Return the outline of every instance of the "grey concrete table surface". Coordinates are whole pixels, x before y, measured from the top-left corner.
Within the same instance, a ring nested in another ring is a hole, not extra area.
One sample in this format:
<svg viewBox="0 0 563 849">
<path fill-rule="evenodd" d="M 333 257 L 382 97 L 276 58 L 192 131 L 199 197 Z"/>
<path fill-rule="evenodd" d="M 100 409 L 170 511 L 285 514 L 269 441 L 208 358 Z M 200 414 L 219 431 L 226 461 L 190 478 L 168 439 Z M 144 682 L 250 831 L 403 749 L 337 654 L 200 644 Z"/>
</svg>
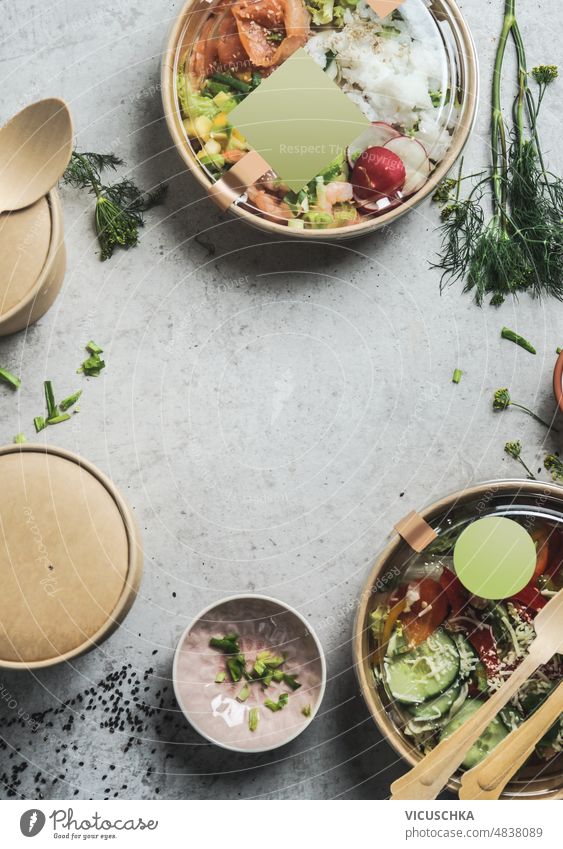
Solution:
<svg viewBox="0 0 563 849">
<path fill-rule="evenodd" d="M 0 674 L 0 795 L 4 798 L 386 798 L 390 782 L 405 768 L 372 723 L 358 693 L 351 662 L 351 628 L 358 596 L 372 562 L 394 523 L 406 513 L 472 481 L 519 475 L 519 467 L 502 453 L 505 440 L 522 438 L 528 463 L 539 469 L 543 451 L 558 447 L 539 425 L 513 409 L 495 417 L 490 404 L 495 387 L 509 386 L 515 398 L 549 417 L 552 413 L 551 376 L 557 346 L 563 343 L 561 305 L 524 298 L 498 309 L 478 308 L 456 288 L 439 295 L 439 277 L 428 265 L 439 245 L 436 211 L 427 203 L 381 235 L 349 243 L 307 245 L 271 240 L 219 213 L 185 172 L 166 132 L 160 100 L 158 62 L 180 2 L 3 0 L 0 28 L 1 120 L 40 96 L 60 95 L 71 104 L 80 149 L 116 152 L 127 162 L 126 172 L 147 189 L 165 180 L 170 187 L 165 205 L 149 213 L 138 247 L 101 264 L 92 226 L 92 197 L 62 188 L 69 264 L 63 293 L 50 313 L 26 333 L 0 341 L 0 364 L 22 375 L 18 394 L 0 386 L 0 442 L 9 443 L 19 430 L 32 437 L 32 418 L 43 410 L 42 380 L 50 378 L 60 394 L 85 386 L 80 415 L 47 433 L 49 441 L 84 455 L 110 475 L 129 500 L 143 529 L 146 565 L 141 594 L 123 627 L 98 650 L 69 665 L 36 674 Z M 297 607 L 316 626 L 327 653 L 329 683 L 321 714 L 300 738 L 270 756 L 233 755 L 211 747 L 187 726 L 178 711 L 169 685 L 175 641 L 195 612 L 219 597 L 242 590 L 276 595 Z M 487 160 L 489 76 L 501 18 L 501 0 L 466 0 L 461 4 L 477 42 L 483 81 L 480 116 L 465 158 L 472 169 Z M 540 11 L 521 2 L 521 18 L 531 63 L 557 61 L 563 26 L 557 0 L 543 0 Z M 543 130 L 553 170 L 561 172 L 560 120 L 563 85 L 556 86 L 544 115 Z M 102 377 L 85 381 L 74 373 L 89 337 L 104 345 L 108 366 Z M 536 357 L 499 338 L 503 323 L 523 333 L 538 347 Z M 121 696 L 110 686 L 105 700 L 97 684 L 126 666 Z M 117 729 L 107 728 L 108 707 L 118 699 L 123 712 Z M 454 367 L 464 370 L 461 384 L 450 383 Z"/>
</svg>

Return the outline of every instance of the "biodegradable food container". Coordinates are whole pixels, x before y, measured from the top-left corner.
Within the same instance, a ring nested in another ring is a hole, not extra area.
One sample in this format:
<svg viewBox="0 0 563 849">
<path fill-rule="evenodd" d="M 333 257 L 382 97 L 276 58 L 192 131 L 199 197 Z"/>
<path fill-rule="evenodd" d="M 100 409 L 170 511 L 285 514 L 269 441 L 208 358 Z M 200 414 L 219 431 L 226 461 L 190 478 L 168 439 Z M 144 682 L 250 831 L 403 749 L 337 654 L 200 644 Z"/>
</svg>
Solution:
<svg viewBox="0 0 563 849">
<path fill-rule="evenodd" d="M 142 573 L 142 554 L 139 534 L 130 511 L 112 482 L 88 462 L 65 450 L 37 445 L 0 447 L 0 584 L 0 668 L 29 669 L 51 666 L 81 655 L 100 644 L 120 625 L 135 599 Z"/>
<path fill-rule="evenodd" d="M 0 214 L 0 255 L 2 259 L 0 274 L 0 337 L 22 330 L 39 319 L 53 304 L 61 288 L 66 267 L 66 256 L 63 237 L 63 216 L 58 192 L 54 188 L 48 195 L 32 205 L 19 211 Z"/>
<path fill-rule="evenodd" d="M 412 516 L 403 525 L 402 534 L 394 533 L 373 567 L 360 600 L 354 630 L 353 648 L 355 666 L 361 690 L 370 711 L 382 734 L 406 762 L 414 766 L 423 756 L 403 730 L 404 722 L 381 682 L 376 681 L 373 673 L 374 647 L 370 632 L 370 614 L 380 601 L 386 601 L 391 591 L 399 584 L 413 557 L 413 546 L 417 550 L 424 549 L 428 540 L 424 538 L 424 522 L 436 532 L 438 540 L 450 529 L 460 528 L 478 518 L 494 515 L 525 520 L 529 518 L 544 519 L 555 525 L 563 525 L 563 489 L 555 484 L 531 481 L 507 480 L 484 483 L 450 495 Z M 539 765 L 528 762 L 507 786 L 502 797 L 507 799 L 522 798 L 538 799 L 554 797 L 563 790 L 563 757 L 561 754 Z M 448 789 L 456 793 L 459 789 L 459 772 L 448 782 Z"/>
<path fill-rule="evenodd" d="M 311 626 L 299 612 L 280 601 L 266 596 L 255 595 L 249 596 L 240 595 L 223 599 L 200 612 L 182 634 L 176 650 L 173 668 L 173 680 L 176 697 L 182 711 L 195 730 L 212 743 L 231 751 L 254 753 L 272 750 L 290 742 L 306 729 L 320 708 L 326 684 L 326 667 L 323 649 Z M 286 660 L 280 669 L 297 678 L 300 686 L 294 691 L 284 683 L 273 682 L 265 689 L 258 681 L 250 685 L 250 692 L 245 700 L 236 699 L 246 681 L 232 683 L 228 674 L 223 681 L 216 681 L 217 673 L 225 673 L 226 655 L 209 646 L 211 637 L 223 637 L 232 633 L 237 634 L 249 668 L 259 652 L 266 651 L 285 656 Z M 282 693 L 287 694 L 287 705 L 274 713 L 263 704 L 266 697 L 276 702 Z M 249 713 L 252 708 L 258 708 L 259 718 L 257 728 L 251 732 L 249 726 Z"/>
<path fill-rule="evenodd" d="M 186 68 L 197 93 L 210 90 L 208 80 L 213 71 L 244 74 L 252 81 L 249 64 L 256 70 L 257 64 L 240 52 L 240 26 L 244 26 L 244 16 L 255 14 L 246 0 L 227 5 L 218 0 L 188 0 L 175 21 L 162 62 L 162 91 L 165 116 L 172 139 L 190 172 L 222 209 L 230 207 L 232 214 L 267 232 L 306 239 L 351 238 L 385 227 L 426 199 L 452 167 L 462 151 L 473 126 L 478 96 L 478 77 L 476 53 L 469 30 L 454 0 L 405 0 L 394 17 L 380 19 L 382 45 L 389 43 L 406 23 L 418 40 L 410 62 L 419 68 L 432 66 L 432 89 L 423 86 L 420 103 L 427 102 L 417 124 L 418 103 L 410 104 L 413 88 L 402 91 L 403 70 L 395 67 L 393 85 L 386 88 L 374 70 L 359 95 L 357 82 L 345 76 L 343 63 L 327 58 L 324 71 L 357 104 L 365 94 L 373 77 L 372 100 L 361 105 L 365 118 L 372 123 L 367 136 L 344 150 L 348 184 L 355 182 L 350 175 L 359 150 L 390 144 L 407 165 L 407 181 L 402 188 L 387 191 L 388 197 L 365 195 L 331 208 L 330 224 L 320 215 L 302 217 L 309 201 L 298 200 L 300 215 L 306 223 L 290 227 L 279 212 L 270 213 L 272 195 L 258 201 L 255 195 L 232 192 L 233 184 L 255 179 L 255 163 L 245 169 L 233 158 L 240 140 L 229 129 L 194 120 L 182 114 L 178 101 Z M 282 38 L 282 54 L 287 31 L 278 23 L 278 29 L 267 35 L 261 49 L 272 52 Z M 301 44 L 312 36 L 324 38 L 322 27 L 301 28 Z M 352 25 L 371 26 L 373 22 L 366 19 L 372 11 L 361 0 L 358 8 L 363 17 Z M 409 148 L 407 137 L 414 132 L 425 150 L 424 161 L 416 160 L 420 145 Z M 281 59 L 278 64 L 257 68 L 265 84 L 272 70 L 283 66 Z M 447 137 L 428 127 L 427 115 L 434 116 Z M 210 49 L 208 70 L 201 71 L 206 44 Z M 223 86 L 221 75 L 211 80 L 213 91 Z M 330 57 L 334 50 L 323 43 L 321 56 Z M 311 57 L 320 53 L 306 42 L 304 48 Z M 397 98 L 397 104 L 390 112 L 386 98 Z M 354 45 L 355 33 L 350 29 L 347 45 Z M 265 184 L 259 179 L 257 183 L 246 182 L 253 190 Z M 244 4 L 236 25 L 234 14 Z M 249 148 L 267 158 L 267 151 Z M 252 19 L 247 40 L 252 44 Z M 228 54 L 231 49 L 235 60 L 229 65 Z M 298 122 L 294 142 L 299 145 Z M 396 136 L 403 137 L 397 148 Z M 218 58 L 215 45 L 221 45 Z M 236 171 L 238 181 L 230 179 Z"/>
</svg>

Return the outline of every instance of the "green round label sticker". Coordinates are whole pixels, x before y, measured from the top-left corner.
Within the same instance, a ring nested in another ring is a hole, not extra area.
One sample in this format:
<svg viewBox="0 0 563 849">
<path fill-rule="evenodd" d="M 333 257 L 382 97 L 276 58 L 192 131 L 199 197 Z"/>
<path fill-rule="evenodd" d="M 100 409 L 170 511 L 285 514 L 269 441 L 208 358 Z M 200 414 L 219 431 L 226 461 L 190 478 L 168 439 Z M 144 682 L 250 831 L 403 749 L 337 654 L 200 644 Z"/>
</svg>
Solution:
<svg viewBox="0 0 563 849">
<path fill-rule="evenodd" d="M 536 546 L 530 534 L 518 523 L 508 518 L 491 516 L 477 520 L 467 527 L 460 536 L 454 548 L 454 566 L 457 577 L 472 594 L 491 600 L 496 600 L 509 597 L 515 594 L 528 584 L 534 573 L 536 562 Z"/>
</svg>

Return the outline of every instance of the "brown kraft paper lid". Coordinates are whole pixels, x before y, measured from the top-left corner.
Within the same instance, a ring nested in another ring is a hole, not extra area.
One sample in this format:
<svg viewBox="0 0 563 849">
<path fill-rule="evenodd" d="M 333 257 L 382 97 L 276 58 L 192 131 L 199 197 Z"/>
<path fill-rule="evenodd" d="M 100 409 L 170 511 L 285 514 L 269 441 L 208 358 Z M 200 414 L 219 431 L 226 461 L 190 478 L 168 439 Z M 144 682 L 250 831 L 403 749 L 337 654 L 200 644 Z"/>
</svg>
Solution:
<svg viewBox="0 0 563 849">
<path fill-rule="evenodd" d="M 97 469 L 69 452 L 50 447 L 26 445 L 0 448 L 0 666 L 16 667 L 47 666 L 83 653 L 105 638 L 119 623 L 134 600 L 141 573 L 141 554 L 135 524 L 117 490 Z"/>
</svg>

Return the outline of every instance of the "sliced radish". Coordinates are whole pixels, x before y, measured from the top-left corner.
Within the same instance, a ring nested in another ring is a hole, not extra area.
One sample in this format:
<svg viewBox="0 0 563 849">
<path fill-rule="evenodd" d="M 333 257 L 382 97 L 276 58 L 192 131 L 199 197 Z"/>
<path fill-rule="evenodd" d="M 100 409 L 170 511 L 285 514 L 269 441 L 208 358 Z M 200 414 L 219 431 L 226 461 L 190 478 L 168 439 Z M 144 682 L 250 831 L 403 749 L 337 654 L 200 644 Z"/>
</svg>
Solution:
<svg viewBox="0 0 563 849">
<path fill-rule="evenodd" d="M 406 180 L 402 190 L 405 197 L 411 195 L 422 187 L 426 182 L 430 173 L 431 167 L 429 158 L 424 147 L 418 140 L 405 136 L 398 138 L 393 138 L 384 146 L 399 156 L 403 162 L 406 170 Z"/>
<path fill-rule="evenodd" d="M 347 157 L 350 167 L 354 166 L 356 160 L 361 153 L 368 148 L 373 147 L 383 147 L 390 141 L 396 138 L 400 138 L 401 134 L 390 125 L 384 122 L 374 122 L 368 127 L 347 147 Z"/>
<path fill-rule="evenodd" d="M 356 200 L 361 203 L 374 202 L 383 198 L 395 196 L 397 192 L 402 190 L 406 179 L 406 170 L 401 158 L 387 147 L 369 147 L 357 159 L 351 174 L 350 179 Z"/>
</svg>

